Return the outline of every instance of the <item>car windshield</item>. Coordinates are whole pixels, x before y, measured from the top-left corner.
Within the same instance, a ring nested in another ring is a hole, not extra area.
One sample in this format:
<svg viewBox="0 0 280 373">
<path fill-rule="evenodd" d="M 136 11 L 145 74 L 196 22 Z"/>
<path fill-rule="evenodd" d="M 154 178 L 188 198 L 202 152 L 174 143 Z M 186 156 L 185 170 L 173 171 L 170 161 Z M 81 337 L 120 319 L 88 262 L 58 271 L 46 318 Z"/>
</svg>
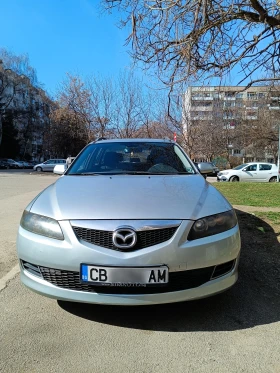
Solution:
<svg viewBox="0 0 280 373">
<path fill-rule="evenodd" d="M 238 166 L 232 169 L 236 170 L 239 170 L 247 166 L 247 164 L 242 164 Z"/>
<path fill-rule="evenodd" d="M 81 175 L 122 174 L 184 174 L 197 174 L 186 156 L 176 144 L 164 142 L 144 142 L 105 142 L 92 144 L 88 145 L 72 164 L 66 173 L 68 175 Z"/>
</svg>

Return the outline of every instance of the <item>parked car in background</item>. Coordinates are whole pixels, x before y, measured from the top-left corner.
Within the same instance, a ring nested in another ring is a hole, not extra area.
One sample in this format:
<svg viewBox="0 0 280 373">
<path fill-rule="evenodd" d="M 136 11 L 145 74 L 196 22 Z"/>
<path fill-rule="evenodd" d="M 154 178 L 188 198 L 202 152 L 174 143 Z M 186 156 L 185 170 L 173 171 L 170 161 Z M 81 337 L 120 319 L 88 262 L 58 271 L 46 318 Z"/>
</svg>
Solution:
<svg viewBox="0 0 280 373">
<path fill-rule="evenodd" d="M 34 166 L 30 163 L 26 161 L 17 161 L 17 163 L 19 163 L 21 167 L 21 168 L 28 169 L 32 169 L 33 167 Z"/>
<path fill-rule="evenodd" d="M 14 169 L 18 169 L 23 167 L 17 162 L 12 159 L 5 158 L 1 158 L 3 159 L 0 159 L 2 161 L 4 161 L 8 163 L 9 167 L 9 168 Z"/>
<path fill-rule="evenodd" d="M 248 182 L 252 181 L 257 182 L 277 182 L 278 169 L 276 165 L 271 163 L 261 162 L 251 162 L 249 163 L 242 164 L 232 169 L 224 170 L 219 172 L 217 176 L 217 181 L 244 182 Z"/>
<path fill-rule="evenodd" d="M 219 172 L 219 168 L 215 166 L 215 164 L 211 162 L 194 162 L 194 163 L 200 170 L 200 166 L 201 167 L 207 168 L 206 167 L 212 171 L 209 173 L 207 173 L 207 176 L 217 176 L 218 172 Z"/>
<path fill-rule="evenodd" d="M 178 144 L 170 140 L 148 139 L 117 139 L 99 141 L 90 144 L 84 149 L 60 178 L 41 193 L 28 205 L 23 213 L 18 233 L 17 248 L 21 271 L 21 281 L 28 287 L 38 293 L 56 299 L 79 302 L 122 305 L 148 305 L 198 299 L 219 293 L 231 287 L 237 281 L 240 250 L 240 237 L 237 219 L 234 209 L 222 194 L 202 177 L 189 158 Z M 64 173 L 64 164 L 55 167 L 59 174 Z M 209 171 L 201 167 L 200 172 Z"/>
<path fill-rule="evenodd" d="M 39 164 L 37 164 L 32 168 L 35 170 L 39 172 L 46 171 L 53 171 L 54 167 L 59 164 L 66 164 L 66 159 L 51 159 Z"/>
<path fill-rule="evenodd" d="M 32 168 L 39 163 L 38 162 L 38 161 L 37 161 L 32 160 L 28 162 L 32 165 Z"/>
<path fill-rule="evenodd" d="M 0 169 L 10 169 L 10 166 L 8 162 L 4 160 L 0 160 Z"/>
<path fill-rule="evenodd" d="M 33 168 L 34 167 L 34 163 L 33 163 L 30 161 L 29 161 L 25 163 L 27 163 L 26 169 L 27 168 Z"/>
</svg>

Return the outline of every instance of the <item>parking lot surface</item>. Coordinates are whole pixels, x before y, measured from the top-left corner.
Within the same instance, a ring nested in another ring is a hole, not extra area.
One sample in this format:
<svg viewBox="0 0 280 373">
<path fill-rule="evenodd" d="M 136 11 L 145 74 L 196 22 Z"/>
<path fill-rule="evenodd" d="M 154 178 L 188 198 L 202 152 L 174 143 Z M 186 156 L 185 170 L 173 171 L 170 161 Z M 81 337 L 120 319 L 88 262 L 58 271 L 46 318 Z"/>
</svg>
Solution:
<svg viewBox="0 0 280 373">
<path fill-rule="evenodd" d="M 0 170 L 0 227 L 1 232 L 0 237 L 0 278 L 4 276 L 17 262 L 16 253 L 16 237 L 18 225 L 23 211 L 27 205 L 38 193 L 56 180 L 57 176 L 51 173 L 37 174 L 31 170 Z"/>
<path fill-rule="evenodd" d="M 258 223 L 257 218 L 238 211 L 243 242 L 240 266 L 240 280 L 231 290 L 218 296 L 194 302 L 189 302 L 159 306 L 139 307 L 118 307 L 68 303 L 45 298 L 30 291 L 21 285 L 17 271 L 0 289 L 0 372 L 148 372 L 247 372 L 280 373 L 280 288 L 279 283 L 280 253 L 278 240 L 268 226 L 263 227 L 267 233 L 264 238 L 263 232 L 254 232 L 252 227 Z M 30 172 L 0 172 L 0 258 L 1 266 L 0 285 L 16 264 L 15 242 L 17 229 L 22 211 L 34 196 L 57 179 L 52 173 L 42 175 Z"/>
</svg>

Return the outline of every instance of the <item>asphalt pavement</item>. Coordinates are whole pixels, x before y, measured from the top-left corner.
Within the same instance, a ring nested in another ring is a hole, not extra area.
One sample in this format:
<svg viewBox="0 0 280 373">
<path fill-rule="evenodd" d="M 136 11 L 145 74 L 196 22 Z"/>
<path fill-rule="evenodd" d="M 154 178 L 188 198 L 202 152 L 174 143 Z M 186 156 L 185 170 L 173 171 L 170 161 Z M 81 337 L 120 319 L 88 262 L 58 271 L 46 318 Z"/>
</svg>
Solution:
<svg viewBox="0 0 280 373">
<path fill-rule="evenodd" d="M 257 265 L 252 265 L 253 251 L 242 257 L 241 279 L 232 289 L 218 296 L 194 302 L 144 307 L 119 307 L 60 302 L 37 295 L 21 285 L 17 269 L 15 249 L 16 233 L 22 210 L 35 195 L 54 181 L 56 177 L 52 174 L 40 174 L 24 172 L 0 172 L 0 318 L 0 373 L 19 372 L 33 373 L 42 372 L 146 372 L 216 372 L 251 372 L 280 373 L 280 307 L 279 296 L 275 297 L 280 279 L 273 277 L 267 284 L 264 276 L 269 272 L 265 266 L 265 274 L 261 269 L 265 259 L 260 260 Z M 254 271 L 252 278 L 249 271 Z"/>
</svg>

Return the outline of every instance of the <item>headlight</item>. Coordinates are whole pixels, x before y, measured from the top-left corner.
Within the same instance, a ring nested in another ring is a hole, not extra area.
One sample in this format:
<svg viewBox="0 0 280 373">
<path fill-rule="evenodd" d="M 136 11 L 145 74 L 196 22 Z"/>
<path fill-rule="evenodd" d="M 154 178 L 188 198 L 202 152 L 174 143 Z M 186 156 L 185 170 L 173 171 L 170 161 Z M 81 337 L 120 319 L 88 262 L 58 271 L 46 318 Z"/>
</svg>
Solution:
<svg viewBox="0 0 280 373">
<path fill-rule="evenodd" d="M 60 240 L 63 240 L 64 238 L 61 228 L 58 222 L 54 219 L 43 216 L 26 211 L 24 211 L 21 219 L 20 224 L 23 228 L 31 232 L 41 235 Z"/>
<path fill-rule="evenodd" d="M 192 227 L 188 236 L 188 240 L 192 240 L 201 238 L 214 235 L 228 230 L 234 227 L 237 223 L 237 218 L 234 209 L 226 212 L 206 217 L 195 221 Z"/>
<path fill-rule="evenodd" d="M 223 171 L 225 172 L 220 172 L 217 174 L 221 176 L 222 175 L 226 175 L 230 173 L 227 171 Z"/>
</svg>

